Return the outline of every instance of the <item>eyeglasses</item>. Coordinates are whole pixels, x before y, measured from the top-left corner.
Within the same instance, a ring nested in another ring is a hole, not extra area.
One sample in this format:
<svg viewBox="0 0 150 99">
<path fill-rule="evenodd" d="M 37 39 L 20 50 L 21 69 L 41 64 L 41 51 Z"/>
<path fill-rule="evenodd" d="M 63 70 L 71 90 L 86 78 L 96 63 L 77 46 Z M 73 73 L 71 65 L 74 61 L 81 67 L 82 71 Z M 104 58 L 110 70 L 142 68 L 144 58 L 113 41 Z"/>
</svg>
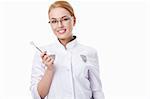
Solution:
<svg viewBox="0 0 150 99">
<path fill-rule="evenodd" d="M 68 24 L 68 21 L 69 23 L 72 17 L 70 16 L 64 16 L 58 19 L 56 18 L 52 18 L 48 23 L 49 23 L 54 26 L 58 25 L 59 22 L 64 25 L 67 24 Z"/>
</svg>

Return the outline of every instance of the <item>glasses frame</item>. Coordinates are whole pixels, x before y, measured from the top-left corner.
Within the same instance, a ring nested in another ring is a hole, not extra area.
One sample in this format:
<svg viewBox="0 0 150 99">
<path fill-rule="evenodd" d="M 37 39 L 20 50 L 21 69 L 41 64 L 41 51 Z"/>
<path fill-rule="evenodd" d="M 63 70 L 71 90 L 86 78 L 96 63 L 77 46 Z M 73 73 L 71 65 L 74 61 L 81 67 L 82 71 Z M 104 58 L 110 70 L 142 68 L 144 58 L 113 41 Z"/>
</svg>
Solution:
<svg viewBox="0 0 150 99">
<path fill-rule="evenodd" d="M 72 17 L 74 16 L 70 16 L 67 15 L 63 16 L 59 18 L 53 18 L 47 22 L 54 26 L 58 25 L 59 22 L 64 25 L 65 23 L 66 22 L 72 20 Z M 52 20 L 55 20 L 56 22 L 57 23 L 53 23 Z M 66 19 L 67 17 L 67 21 Z"/>
</svg>

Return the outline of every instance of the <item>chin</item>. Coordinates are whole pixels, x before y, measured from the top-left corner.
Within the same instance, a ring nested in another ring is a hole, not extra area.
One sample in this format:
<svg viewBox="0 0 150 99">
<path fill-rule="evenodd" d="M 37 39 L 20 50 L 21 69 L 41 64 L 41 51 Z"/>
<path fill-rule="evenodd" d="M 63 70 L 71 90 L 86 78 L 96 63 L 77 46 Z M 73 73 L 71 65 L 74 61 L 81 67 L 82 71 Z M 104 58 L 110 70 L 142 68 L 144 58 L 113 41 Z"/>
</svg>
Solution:
<svg viewBox="0 0 150 99">
<path fill-rule="evenodd" d="M 62 35 L 60 36 L 58 36 L 57 35 L 58 39 L 63 40 L 67 39 L 67 37 Z"/>
<path fill-rule="evenodd" d="M 66 34 L 61 34 L 57 35 L 58 38 L 62 40 L 68 39 L 70 37 L 69 34 L 65 33 Z"/>
</svg>

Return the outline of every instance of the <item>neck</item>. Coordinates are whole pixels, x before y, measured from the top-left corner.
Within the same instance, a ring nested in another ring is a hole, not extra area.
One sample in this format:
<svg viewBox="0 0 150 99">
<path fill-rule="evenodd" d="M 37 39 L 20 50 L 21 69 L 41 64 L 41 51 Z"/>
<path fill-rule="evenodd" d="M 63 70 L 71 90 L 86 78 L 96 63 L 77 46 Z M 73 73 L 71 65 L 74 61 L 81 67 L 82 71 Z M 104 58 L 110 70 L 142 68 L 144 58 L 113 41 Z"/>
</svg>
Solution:
<svg viewBox="0 0 150 99">
<path fill-rule="evenodd" d="M 67 43 L 68 43 L 74 39 L 74 37 L 72 36 L 67 39 L 59 39 L 60 43 L 66 48 Z"/>
</svg>

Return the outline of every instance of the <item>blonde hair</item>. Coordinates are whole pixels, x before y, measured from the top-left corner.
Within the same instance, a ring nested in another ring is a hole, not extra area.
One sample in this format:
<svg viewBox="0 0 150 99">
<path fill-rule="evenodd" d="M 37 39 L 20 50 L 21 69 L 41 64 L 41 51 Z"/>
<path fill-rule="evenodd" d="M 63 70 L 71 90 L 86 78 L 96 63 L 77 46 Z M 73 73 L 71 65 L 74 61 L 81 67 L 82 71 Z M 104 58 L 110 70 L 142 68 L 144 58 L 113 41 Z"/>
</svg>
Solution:
<svg viewBox="0 0 150 99">
<path fill-rule="evenodd" d="M 55 1 L 54 3 L 50 5 L 48 12 L 48 16 L 49 14 L 53 8 L 58 8 L 58 7 L 66 9 L 70 14 L 70 15 L 74 17 L 74 25 L 76 23 L 76 19 L 73 8 L 71 5 L 71 3 L 70 5 L 67 1 L 59 0 L 60 1 Z"/>
</svg>

